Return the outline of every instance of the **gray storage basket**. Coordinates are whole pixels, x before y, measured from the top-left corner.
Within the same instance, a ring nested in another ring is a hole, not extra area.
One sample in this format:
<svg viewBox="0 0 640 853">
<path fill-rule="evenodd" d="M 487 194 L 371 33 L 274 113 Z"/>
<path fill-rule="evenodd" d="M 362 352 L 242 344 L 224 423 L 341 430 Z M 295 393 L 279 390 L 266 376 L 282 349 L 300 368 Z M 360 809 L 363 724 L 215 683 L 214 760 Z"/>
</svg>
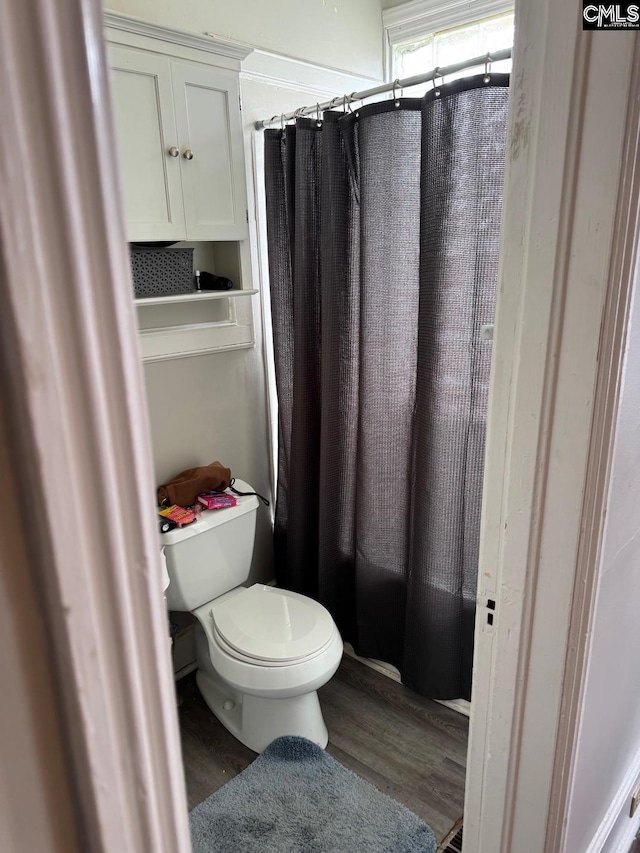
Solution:
<svg viewBox="0 0 640 853">
<path fill-rule="evenodd" d="M 133 283 L 136 298 L 167 296 L 195 292 L 193 264 L 193 248 L 143 248 L 132 246 L 130 250 Z"/>
</svg>

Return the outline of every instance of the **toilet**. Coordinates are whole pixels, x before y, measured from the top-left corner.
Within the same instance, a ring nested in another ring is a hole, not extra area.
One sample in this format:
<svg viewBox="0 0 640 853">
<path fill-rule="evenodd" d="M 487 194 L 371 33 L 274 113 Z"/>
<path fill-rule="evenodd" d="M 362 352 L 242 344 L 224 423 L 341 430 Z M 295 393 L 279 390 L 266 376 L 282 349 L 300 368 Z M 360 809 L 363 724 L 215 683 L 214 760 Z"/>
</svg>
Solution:
<svg viewBox="0 0 640 853">
<path fill-rule="evenodd" d="M 166 594 L 169 610 L 192 612 L 196 619 L 197 684 L 208 706 L 225 727 L 248 748 L 260 753 L 275 738 L 289 734 L 306 737 L 324 748 L 329 740 L 316 691 L 335 674 L 343 653 L 342 639 L 330 614 L 322 605 L 306 596 L 265 585 L 241 586 L 248 579 L 254 545 L 258 499 L 252 495 L 238 498 L 236 507 L 202 512 L 196 523 L 161 535 L 170 582 Z M 236 479 L 235 488 L 241 492 L 253 492 L 251 485 Z"/>
</svg>

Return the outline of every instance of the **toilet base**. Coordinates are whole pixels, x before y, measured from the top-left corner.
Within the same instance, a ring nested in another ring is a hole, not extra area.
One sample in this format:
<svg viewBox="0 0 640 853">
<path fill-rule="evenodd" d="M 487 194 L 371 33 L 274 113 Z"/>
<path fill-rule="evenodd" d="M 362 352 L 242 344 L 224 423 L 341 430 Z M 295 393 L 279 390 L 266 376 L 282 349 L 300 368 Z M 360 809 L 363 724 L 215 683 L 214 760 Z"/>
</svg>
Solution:
<svg viewBox="0 0 640 853">
<path fill-rule="evenodd" d="M 206 703 L 217 718 L 235 737 L 253 751 L 260 753 L 276 738 L 288 735 L 302 736 L 325 748 L 328 742 L 328 732 L 322 714 L 316 691 L 292 697 L 272 699 L 246 694 L 235 693 L 216 673 L 200 668 L 196 675 L 197 684 Z"/>
</svg>

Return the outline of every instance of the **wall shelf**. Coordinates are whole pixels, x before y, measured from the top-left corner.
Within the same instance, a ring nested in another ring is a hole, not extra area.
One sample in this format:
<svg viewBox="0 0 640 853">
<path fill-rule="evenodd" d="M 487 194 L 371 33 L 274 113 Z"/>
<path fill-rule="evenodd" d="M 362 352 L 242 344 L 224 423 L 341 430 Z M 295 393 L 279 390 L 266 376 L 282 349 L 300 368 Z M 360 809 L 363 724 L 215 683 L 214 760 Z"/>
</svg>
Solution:
<svg viewBox="0 0 640 853">
<path fill-rule="evenodd" d="M 205 291 L 165 296 L 136 298 L 134 301 L 136 306 L 152 306 L 203 301 L 214 299 L 236 298 L 238 297 L 256 295 L 259 291 L 256 289 L 235 289 L 223 291 Z"/>
<path fill-rule="evenodd" d="M 236 349 L 248 348 L 254 346 L 253 317 L 253 305 L 251 299 L 237 297 L 251 297 L 259 292 L 253 289 L 196 292 L 167 296 L 134 299 L 138 317 L 140 348 L 143 362 L 182 358 Z"/>
</svg>

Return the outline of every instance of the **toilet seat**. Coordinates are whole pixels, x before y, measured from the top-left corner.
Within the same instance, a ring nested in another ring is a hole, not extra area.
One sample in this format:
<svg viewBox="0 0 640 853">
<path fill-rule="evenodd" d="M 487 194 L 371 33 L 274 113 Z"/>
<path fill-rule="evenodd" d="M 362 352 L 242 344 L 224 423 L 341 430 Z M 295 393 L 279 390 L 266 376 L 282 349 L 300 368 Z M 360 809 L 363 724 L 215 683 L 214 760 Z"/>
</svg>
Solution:
<svg viewBox="0 0 640 853">
<path fill-rule="evenodd" d="M 294 664 L 318 655 L 331 643 L 335 633 L 335 625 L 329 612 L 317 602 L 299 594 L 263 585 L 257 584 L 211 605 L 210 612 L 215 640 L 225 652 L 238 659 L 259 666 L 284 666 Z"/>
<path fill-rule="evenodd" d="M 237 661 L 259 669 L 288 668 L 298 665 L 303 665 L 317 657 L 322 656 L 332 645 L 335 640 L 335 633 L 323 646 L 312 653 L 302 658 L 296 660 L 268 661 L 248 656 L 231 647 L 217 631 L 213 625 L 213 640 L 220 651 L 221 651 L 234 661 Z"/>
</svg>

